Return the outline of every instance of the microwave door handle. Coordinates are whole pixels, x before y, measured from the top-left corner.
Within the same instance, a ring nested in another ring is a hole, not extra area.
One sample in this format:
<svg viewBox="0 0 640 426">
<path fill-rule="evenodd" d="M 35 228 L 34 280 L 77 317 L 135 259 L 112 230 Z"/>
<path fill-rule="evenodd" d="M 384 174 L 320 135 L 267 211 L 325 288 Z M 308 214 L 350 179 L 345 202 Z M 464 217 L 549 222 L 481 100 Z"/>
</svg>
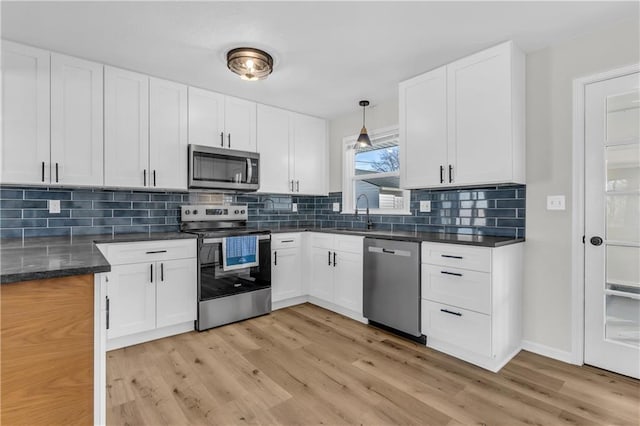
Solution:
<svg viewBox="0 0 640 426">
<path fill-rule="evenodd" d="M 252 172 L 253 172 L 250 158 L 248 158 L 246 159 L 247 167 L 247 183 L 251 183 L 252 179 Z"/>
</svg>

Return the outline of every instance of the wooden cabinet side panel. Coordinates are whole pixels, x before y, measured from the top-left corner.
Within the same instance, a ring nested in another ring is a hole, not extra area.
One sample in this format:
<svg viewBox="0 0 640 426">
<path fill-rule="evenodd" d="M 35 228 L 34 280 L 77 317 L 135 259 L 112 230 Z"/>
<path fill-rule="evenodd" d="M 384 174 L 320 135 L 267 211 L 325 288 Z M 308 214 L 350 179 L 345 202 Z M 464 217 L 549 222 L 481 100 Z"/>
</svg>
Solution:
<svg viewBox="0 0 640 426">
<path fill-rule="evenodd" d="M 2 393 L 0 419 L 0 424 L 93 424 L 94 316 L 94 275 L 83 275 L 70 277 L 5 284 L 0 287 L 1 301 L 1 330 L 2 356 L 0 366 Z"/>
</svg>

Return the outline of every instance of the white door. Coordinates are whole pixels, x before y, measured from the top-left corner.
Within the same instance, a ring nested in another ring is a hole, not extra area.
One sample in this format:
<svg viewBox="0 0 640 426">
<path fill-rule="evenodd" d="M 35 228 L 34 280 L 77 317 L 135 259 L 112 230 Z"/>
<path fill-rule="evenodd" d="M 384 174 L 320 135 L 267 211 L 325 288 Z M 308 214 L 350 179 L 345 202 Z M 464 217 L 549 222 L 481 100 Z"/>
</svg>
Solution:
<svg viewBox="0 0 640 426">
<path fill-rule="evenodd" d="M 149 141 L 149 78 L 145 75 L 111 67 L 105 67 L 105 186 L 143 188 L 149 185 L 148 157 Z"/>
<path fill-rule="evenodd" d="M 103 65 L 72 57 L 52 53 L 51 58 L 51 183 L 55 185 L 102 186 L 104 182 L 103 164 Z"/>
<path fill-rule="evenodd" d="M 182 190 L 187 190 L 187 152 L 188 148 L 187 131 L 187 86 L 169 81 L 154 78 L 150 78 L 149 93 L 149 131 L 150 185 L 155 188 Z"/>
<path fill-rule="evenodd" d="M 452 63 L 447 66 L 449 163 L 446 172 L 446 181 L 457 185 L 512 181 L 513 148 L 511 128 L 512 116 L 511 91 L 511 43 L 506 43 Z"/>
<path fill-rule="evenodd" d="M 333 273 L 334 269 L 332 261 L 332 251 L 328 249 L 319 247 L 312 247 L 311 252 L 311 265 L 309 289 L 309 293 L 310 295 L 329 302 L 333 302 Z"/>
<path fill-rule="evenodd" d="M 400 102 L 400 124 L 399 128 L 400 136 L 401 188 L 414 188 L 435 187 L 445 185 L 445 169 L 447 165 L 447 101 L 446 68 L 442 67 L 401 84 L 399 96 Z"/>
<path fill-rule="evenodd" d="M 309 195 L 326 195 L 328 183 L 327 160 L 327 145 L 326 124 L 325 120 L 297 113 L 292 113 L 293 162 L 292 171 L 294 183 L 294 192 Z"/>
<path fill-rule="evenodd" d="M 290 112 L 282 109 L 263 105 L 257 105 L 257 147 L 260 154 L 260 192 L 281 194 L 291 192 L 291 179 L 289 171 L 289 162 L 290 155 L 289 148 Z"/>
<path fill-rule="evenodd" d="M 195 321 L 197 309 L 197 263 L 195 258 L 164 261 L 156 263 L 156 285 L 157 297 L 156 324 L 158 328 L 182 323 L 190 321 Z"/>
<path fill-rule="evenodd" d="M 640 73 L 629 75 L 587 85 L 585 95 L 585 339 L 584 359 L 586 363 L 640 379 L 640 145 Z"/>
<path fill-rule="evenodd" d="M 49 183 L 50 141 L 50 52 L 2 40 L 2 116 L 1 183 L 36 184 Z"/>
<path fill-rule="evenodd" d="M 189 143 L 194 144 L 213 147 L 225 147 L 224 130 L 224 96 L 218 93 L 196 88 L 188 87 L 188 119 Z"/>
<path fill-rule="evenodd" d="M 334 284 L 334 300 L 336 304 L 357 313 L 361 315 L 363 310 L 363 258 L 361 253 L 357 254 L 353 253 L 337 251 L 335 259 Z"/>
<path fill-rule="evenodd" d="M 293 248 L 285 248 L 272 250 L 272 301 L 275 302 L 302 295 L 302 271 L 301 264 L 302 258 L 299 247 Z"/>
<path fill-rule="evenodd" d="M 111 271 L 108 275 L 107 292 L 109 299 L 109 327 L 107 331 L 107 338 L 111 339 L 154 329 L 156 316 L 156 280 L 152 262 L 139 264 L 121 265 L 113 266 Z"/>
<path fill-rule="evenodd" d="M 228 96 L 225 96 L 225 133 L 224 146 L 231 149 L 254 152 L 257 152 L 256 135 L 256 103 L 254 102 Z"/>
</svg>

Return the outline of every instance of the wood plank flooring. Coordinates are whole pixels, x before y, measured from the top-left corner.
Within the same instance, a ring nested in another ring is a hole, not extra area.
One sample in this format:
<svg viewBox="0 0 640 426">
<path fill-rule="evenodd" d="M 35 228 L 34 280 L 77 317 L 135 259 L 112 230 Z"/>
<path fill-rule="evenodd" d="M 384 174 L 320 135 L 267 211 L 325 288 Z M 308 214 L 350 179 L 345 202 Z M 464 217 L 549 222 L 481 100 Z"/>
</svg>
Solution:
<svg viewBox="0 0 640 426">
<path fill-rule="evenodd" d="M 304 304 L 276 311 L 269 315 L 199 333 L 192 332 L 107 353 L 107 422 L 111 425 L 194 425 L 207 424 L 230 425 L 261 424 L 270 425 L 353 424 L 376 425 L 457 425 L 462 424 L 511 425 L 578 425 L 615 424 L 638 425 L 640 421 L 640 381 L 594 368 L 573 366 L 523 351 L 497 374 L 492 373 L 438 352 L 309 304 Z"/>
</svg>

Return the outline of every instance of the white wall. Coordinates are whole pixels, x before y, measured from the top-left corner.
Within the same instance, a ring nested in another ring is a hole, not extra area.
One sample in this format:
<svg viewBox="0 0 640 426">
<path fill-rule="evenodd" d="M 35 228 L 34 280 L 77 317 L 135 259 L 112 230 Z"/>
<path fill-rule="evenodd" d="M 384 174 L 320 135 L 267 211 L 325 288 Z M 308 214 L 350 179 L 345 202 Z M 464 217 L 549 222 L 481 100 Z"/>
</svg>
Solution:
<svg viewBox="0 0 640 426">
<path fill-rule="evenodd" d="M 636 18 L 550 47 L 527 55 L 527 101 L 526 106 L 527 136 L 527 185 L 524 308 L 524 339 L 556 350 L 569 352 L 571 348 L 571 268 L 572 130 L 572 85 L 574 79 L 635 63 L 640 62 L 639 24 Z M 545 209 L 546 195 L 566 194 L 568 210 L 564 211 L 549 211 Z"/>
</svg>

